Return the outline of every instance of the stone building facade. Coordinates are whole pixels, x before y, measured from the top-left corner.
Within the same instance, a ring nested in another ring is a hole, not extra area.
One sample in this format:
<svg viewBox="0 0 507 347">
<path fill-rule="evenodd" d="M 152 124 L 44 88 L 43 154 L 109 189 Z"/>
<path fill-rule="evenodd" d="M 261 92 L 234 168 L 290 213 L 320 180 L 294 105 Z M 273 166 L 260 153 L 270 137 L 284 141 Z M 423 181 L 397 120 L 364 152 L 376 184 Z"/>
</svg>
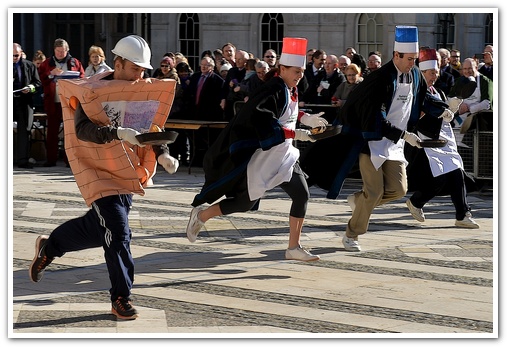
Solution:
<svg viewBox="0 0 507 347">
<path fill-rule="evenodd" d="M 328 54 L 342 55 L 347 47 L 353 47 L 365 57 L 370 51 L 381 51 L 384 62 L 391 59 L 396 25 L 416 25 L 419 29 L 419 41 L 421 46 L 456 48 L 461 50 L 463 59 L 482 52 L 485 45 L 497 40 L 497 9 L 483 9 L 480 13 L 461 8 L 458 13 L 435 13 L 425 8 L 426 12 L 416 13 L 417 9 L 397 9 L 397 13 L 389 13 L 392 9 L 377 13 L 357 12 L 350 9 L 330 8 L 312 10 L 321 12 L 307 13 L 307 9 L 295 9 L 282 13 L 240 13 L 241 9 L 211 9 L 215 12 L 175 13 L 168 9 L 158 9 L 150 13 L 117 13 L 115 9 L 105 9 L 104 13 L 63 11 L 58 13 L 28 13 L 26 9 L 12 9 L 12 40 L 21 44 L 29 57 L 38 49 L 42 49 L 47 55 L 51 55 L 54 39 L 61 37 L 69 42 L 72 55 L 78 57 L 86 66 L 88 48 L 92 45 L 100 45 L 106 53 L 107 62 L 111 63 L 113 58 L 111 51 L 118 39 L 129 34 L 137 34 L 146 38 L 151 45 L 154 65 L 167 52 L 180 52 L 187 56 L 194 70 L 198 65 L 200 54 L 205 50 L 220 48 L 228 41 L 260 58 L 266 48 L 274 48 L 279 54 L 283 36 L 306 37 L 310 48 L 324 49 Z"/>
</svg>

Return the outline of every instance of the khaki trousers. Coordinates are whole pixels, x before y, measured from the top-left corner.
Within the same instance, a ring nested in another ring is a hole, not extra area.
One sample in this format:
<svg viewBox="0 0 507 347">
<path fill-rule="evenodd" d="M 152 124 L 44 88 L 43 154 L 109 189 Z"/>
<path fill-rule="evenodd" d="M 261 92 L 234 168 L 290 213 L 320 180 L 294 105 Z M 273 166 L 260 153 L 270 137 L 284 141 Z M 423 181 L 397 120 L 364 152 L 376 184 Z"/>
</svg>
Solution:
<svg viewBox="0 0 507 347">
<path fill-rule="evenodd" d="M 346 232 L 347 237 L 354 238 L 367 232 L 368 227 L 371 214 L 374 208 L 385 203 L 402 198 L 406 194 L 408 186 L 405 163 L 398 161 L 386 160 L 377 171 L 371 161 L 369 154 L 361 153 L 359 157 L 359 167 L 363 182 L 362 190 L 354 193 L 355 199 L 355 209 L 347 225 Z"/>
</svg>

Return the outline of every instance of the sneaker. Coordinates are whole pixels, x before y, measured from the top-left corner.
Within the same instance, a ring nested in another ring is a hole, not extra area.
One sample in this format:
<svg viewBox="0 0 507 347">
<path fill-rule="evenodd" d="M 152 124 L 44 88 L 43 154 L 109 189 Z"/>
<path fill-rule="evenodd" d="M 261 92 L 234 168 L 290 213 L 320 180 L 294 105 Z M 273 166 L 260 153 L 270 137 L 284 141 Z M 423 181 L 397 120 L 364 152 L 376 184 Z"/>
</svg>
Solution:
<svg viewBox="0 0 507 347">
<path fill-rule="evenodd" d="M 413 205 L 410 199 L 409 198 L 406 202 L 407 205 L 410 212 L 414 219 L 415 219 L 420 222 L 424 222 L 425 220 L 424 212 L 423 212 L 422 208 L 418 208 Z"/>
<path fill-rule="evenodd" d="M 312 261 L 315 261 L 320 259 L 319 255 L 314 255 L 304 248 L 300 246 L 297 247 L 293 249 L 286 249 L 285 256 L 286 259 L 289 260 Z"/>
<path fill-rule="evenodd" d="M 478 223 L 472 218 L 472 216 L 471 212 L 466 212 L 465 216 L 463 220 L 456 220 L 455 222 L 455 226 L 462 228 L 473 229 L 479 229 L 480 227 Z"/>
<path fill-rule="evenodd" d="M 197 206 L 192 209 L 189 220 L 186 230 L 187 237 L 190 242 L 195 242 L 199 233 L 199 232 L 204 224 L 198 217 L 198 215 L 201 211 L 205 209 L 205 207 L 203 206 Z"/>
<path fill-rule="evenodd" d="M 111 311 L 117 318 L 129 320 L 135 319 L 138 317 L 138 313 L 136 309 L 132 306 L 130 300 L 127 299 L 122 297 L 118 297 L 118 299 L 113 302 L 112 303 L 112 307 Z"/>
<path fill-rule="evenodd" d="M 346 251 L 356 252 L 361 251 L 361 248 L 357 239 L 347 237 L 345 233 L 342 240 L 342 242 Z"/>
<path fill-rule="evenodd" d="M 353 213 L 355 209 L 355 194 L 352 194 L 347 197 L 347 201 L 352 211 Z"/>
<path fill-rule="evenodd" d="M 30 279 L 34 282 L 38 282 L 42 279 L 45 268 L 54 260 L 54 258 L 50 258 L 46 256 L 45 250 L 45 246 L 49 237 L 46 235 L 41 235 L 36 239 L 35 246 L 35 255 L 29 269 L 29 275 Z"/>
</svg>

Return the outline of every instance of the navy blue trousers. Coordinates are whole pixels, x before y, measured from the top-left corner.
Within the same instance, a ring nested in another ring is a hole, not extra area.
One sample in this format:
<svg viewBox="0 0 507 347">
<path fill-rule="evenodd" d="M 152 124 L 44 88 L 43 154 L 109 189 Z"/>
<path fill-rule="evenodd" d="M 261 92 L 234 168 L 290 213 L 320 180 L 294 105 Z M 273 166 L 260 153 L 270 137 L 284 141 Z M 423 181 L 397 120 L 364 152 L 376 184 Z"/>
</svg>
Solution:
<svg viewBox="0 0 507 347">
<path fill-rule="evenodd" d="M 425 188 L 414 192 L 410 199 L 413 205 L 418 208 L 422 208 L 428 202 L 436 196 L 447 187 L 449 189 L 452 202 L 455 207 L 456 220 L 463 220 L 465 216 L 466 212 L 470 211 L 471 209 L 467 202 L 467 194 L 463 170 L 459 169 L 456 169 L 452 171 L 433 178 Z"/>
<path fill-rule="evenodd" d="M 92 203 L 92 208 L 83 216 L 67 221 L 55 229 L 50 236 L 45 250 L 48 257 L 61 257 L 67 252 L 76 251 L 103 246 L 105 259 L 111 284 L 111 301 L 115 301 L 119 297 L 129 298 L 134 280 L 134 263 L 130 249 L 130 245 L 132 233 L 128 223 L 128 217 L 132 204 L 132 194 L 127 194 L 109 196 L 101 198 Z"/>
</svg>

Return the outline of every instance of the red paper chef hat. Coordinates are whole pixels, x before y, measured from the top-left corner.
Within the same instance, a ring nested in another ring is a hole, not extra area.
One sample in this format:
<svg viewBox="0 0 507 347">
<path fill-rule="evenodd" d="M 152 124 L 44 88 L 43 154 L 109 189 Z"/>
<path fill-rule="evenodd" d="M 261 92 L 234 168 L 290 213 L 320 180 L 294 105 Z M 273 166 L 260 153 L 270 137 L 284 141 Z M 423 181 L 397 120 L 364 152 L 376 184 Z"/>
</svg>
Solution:
<svg viewBox="0 0 507 347">
<path fill-rule="evenodd" d="M 306 57 L 307 43 L 307 39 L 303 38 L 291 38 L 287 37 L 283 38 L 283 42 L 282 51 L 279 62 L 280 65 L 302 67 L 303 69 L 306 65 Z"/>
<path fill-rule="evenodd" d="M 421 71 L 432 69 L 439 70 L 436 50 L 431 48 L 422 48 L 419 53 L 419 67 Z"/>
</svg>

